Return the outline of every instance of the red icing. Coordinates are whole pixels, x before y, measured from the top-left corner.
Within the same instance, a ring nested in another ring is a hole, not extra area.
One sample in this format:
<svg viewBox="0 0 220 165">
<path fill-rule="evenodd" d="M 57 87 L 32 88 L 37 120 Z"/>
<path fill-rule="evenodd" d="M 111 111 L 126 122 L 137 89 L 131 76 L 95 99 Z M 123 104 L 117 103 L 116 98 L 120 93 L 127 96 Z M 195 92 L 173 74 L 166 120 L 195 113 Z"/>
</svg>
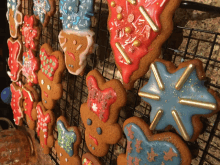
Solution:
<svg viewBox="0 0 220 165">
<path fill-rule="evenodd" d="M 9 38 L 8 42 L 9 54 L 8 63 L 10 70 L 10 72 L 9 77 L 10 77 L 12 81 L 16 81 L 18 80 L 21 69 L 21 63 L 18 61 L 19 59 L 21 48 L 21 46 L 18 40 L 17 40 L 14 42 L 12 42 Z"/>
<path fill-rule="evenodd" d="M 24 113 L 28 115 L 31 120 L 33 121 L 33 119 L 31 115 L 31 114 L 33 107 L 33 102 L 34 104 L 33 100 L 34 98 L 33 94 L 28 90 L 29 89 L 23 88 L 22 92 L 25 104 L 24 107 Z"/>
<path fill-rule="evenodd" d="M 166 4 L 170 0 L 156 0 L 152 1 L 148 0 L 136 1 L 138 3 L 135 5 L 133 5 L 126 0 L 114 0 L 117 6 L 114 7 L 110 6 L 111 12 L 111 17 L 108 23 L 111 34 L 110 43 L 112 47 L 116 62 L 120 67 L 122 71 L 122 75 L 124 83 L 128 83 L 132 73 L 139 68 L 139 63 L 142 57 L 144 57 L 149 52 L 148 48 L 152 42 L 159 34 L 158 32 L 154 32 L 150 27 L 148 23 L 143 16 L 139 10 L 139 6 L 143 6 L 152 19 L 155 24 L 161 29 L 161 25 L 159 21 L 160 14 L 161 14 Z M 132 64 L 128 65 L 118 50 L 115 45 L 116 42 L 120 43 L 128 57 L 131 59 Z M 119 11 L 118 7 L 121 7 L 121 13 L 123 17 L 120 21 L 116 18 Z M 138 39 L 141 43 L 139 47 L 133 46 L 133 42 Z M 125 27 L 131 27 L 131 34 L 124 32 Z M 108 0 L 109 5 L 113 0 Z"/>
<path fill-rule="evenodd" d="M 86 158 L 83 159 L 83 164 L 81 165 L 94 165 L 93 162 Z"/>
<path fill-rule="evenodd" d="M 56 57 L 51 55 L 51 56 L 48 55 L 44 48 L 42 48 L 40 52 L 41 68 L 41 70 L 44 74 L 49 80 L 53 81 L 53 77 L 59 65 L 58 60 Z"/>
<path fill-rule="evenodd" d="M 111 87 L 103 90 L 103 91 L 100 90 L 97 83 L 96 79 L 92 76 L 89 76 L 88 79 L 88 88 L 89 92 L 88 97 L 88 102 L 87 100 L 88 105 L 90 108 L 99 118 L 101 120 L 104 122 L 105 122 L 108 120 L 109 116 L 109 109 L 110 105 L 114 103 L 115 102 L 117 97 L 116 94 L 116 93 Z"/>
<path fill-rule="evenodd" d="M 75 62 L 75 57 L 73 53 L 67 52 L 67 53 L 71 58 L 72 56 L 72 58 Z"/>
<path fill-rule="evenodd" d="M 134 133 L 131 129 L 132 125 L 128 126 L 130 127 L 126 127 L 128 132 L 128 136 L 132 139 L 134 138 L 134 134 L 133 136 Z"/>
<path fill-rule="evenodd" d="M 89 138 L 93 140 L 96 145 L 98 145 L 98 143 L 97 139 L 92 136 L 89 134 Z"/>
<path fill-rule="evenodd" d="M 23 75 L 27 78 L 27 82 L 31 84 L 32 83 L 37 84 L 38 82 L 36 71 L 38 71 L 39 68 L 37 59 L 34 55 L 31 49 L 27 50 L 29 51 L 23 53 L 23 64 L 22 71 Z"/>
<path fill-rule="evenodd" d="M 25 16 L 24 19 L 24 26 L 22 28 L 22 35 L 24 36 L 25 40 L 25 45 L 29 50 L 29 48 L 35 50 L 36 48 L 36 46 L 34 42 L 34 38 L 38 36 L 38 32 L 34 27 L 34 16 L 29 16 L 31 17 Z"/>
<path fill-rule="evenodd" d="M 48 97 L 48 94 L 44 91 L 45 96 Z"/>
<path fill-rule="evenodd" d="M 43 113 L 42 109 L 40 105 L 37 105 L 36 109 L 37 111 L 37 120 L 38 118 L 37 126 L 37 130 L 36 130 L 38 134 L 39 137 L 40 135 L 40 131 L 41 129 L 44 133 L 44 144 L 47 145 L 48 131 L 48 125 L 51 121 L 51 119 L 49 114 L 48 112 L 45 116 Z M 42 145 L 43 147 L 43 143 L 41 143 Z"/>
<path fill-rule="evenodd" d="M 16 90 L 13 84 L 11 84 L 10 87 L 12 95 L 11 102 L 11 107 L 13 111 L 15 124 L 17 125 L 21 124 L 19 122 L 22 117 L 23 119 L 23 116 L 20 105 L 20 102 L 22 98 L 22 94 L 20 89 Z"/>
</svg>

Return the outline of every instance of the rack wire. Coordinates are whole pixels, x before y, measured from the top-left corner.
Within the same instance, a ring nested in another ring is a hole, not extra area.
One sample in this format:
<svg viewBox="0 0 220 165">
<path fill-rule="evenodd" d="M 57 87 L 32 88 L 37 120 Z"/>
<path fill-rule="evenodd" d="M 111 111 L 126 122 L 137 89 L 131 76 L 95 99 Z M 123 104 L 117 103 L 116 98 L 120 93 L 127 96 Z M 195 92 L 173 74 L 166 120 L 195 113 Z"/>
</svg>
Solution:
<svg viewBox="0 0 220 165">
<path fill-rule="evenodd" d="M 88 57 L 88 64 L 84 76 L 76 76 L 69 74 L 67 69 L 63 75 L 63 95 L 55 107 L 54 111 L 56 118 L 63 114 L 66 118 L 70 125 L 78 126 L 82 135 L 82 142 L 80 146 L 79 155 L 80 156 L 88 151 L 85 143 L 84 132 L 84 127 L 80 115 L 80 107 L 82 103 L 86 102 L 88 93 L 85 79 L 88 72 L 95 68 L 100 71 L 105 79 L 109 80 L 114 78 L 121 79 L 119 72 L 114 62 L 114 58 L 109 43 L 109 33 L 107 29 L 108 8 L 106 0 L 95 0 L 95 15 L 92 19 L 92 30 L 96 33 L 95 38 L 96 48 L 93 54 Z M 197 58 L 202 60 L 206 72 L 209 76 L 211 71 L 214 74 L 218 73 L 220 65 L 220 58 L 218 58 L 215 52 L 215 47 L 219 45 L 220 34 L 215 32 L 183 27 L 179 26 L 175 26 L 171 38 L 164 44 L 161 58 L 172 61 L 176 66 L 182 61 Z M 208 119 L 202 119 L 205 126 L 203 130 L 203 134 L 199 136 L 197 142 L 193 143 L 187 143 L 192 152 L 194 158 L 192 162 L 193 165 L 214 164 L 220 164 L 220 113 L 219 113 Z M 128 101 L 126 106 L 122 108 L 118 121 L 121 126 L 126 119 L 132 116 L 137 116 L 143 118 L 149 125 L 149 114 L 151 109 L 150 105 L 143 102 L 137 94 L 139 89 L 149 78 L 149 74 L 147 74 L 137 81 L 133 89 L 128 91 L 127 92 Z M 56 14 L 50 19 L 50 23 L 46 28 L 42 28 L 42 32 L 40 42 L 40 46 L 46 42 L 50 44 L 54 50 L 62 50 L 58 41 L 58 35 L 62 27 L 62 25 L 59 19 L 60 15 L 59 10 L 59 0 L 56 0 Z M 107 155 L 100 158 L 102 163 L 108 165 L 115 165 L 117 157 L 120 153 L 124 153 L 126 149 L 126 139 L 123 134 L 123 138 L 116 144 L 111 146 Z M 186 8 L 194 9 L 211 12 L 209 11 L 220 12 L 219 8 L 204 5 L 191 2 L 182 2 L 181 7 Z M 22 0 L 22 13 L 32 15 L 33 0 Z M 206 84 L 208 86 L 219 92 L 220 90 L 220 82 L 209 79 Z M 59 160 L 53 147 L 50 155 L 54 164 L 59 164 Z M 55 128 L 53 132 L 56 140 L 57 138 L 57 132 Z M 210 35 L 209 39 L 204 39 L 203 35 Z M 40 88 L 36 85 L 36 89 L 40 92 Z M 201 54 L 202 50 L 206 52 L 206 54 Z M 37 57 L 40 52 L 37 52 Z M 22 80 L 25 81 L 23 76 Z M 180 38 L 175 36 L 181 36 Z M 204 48 L 204 42 L 206 46 Z"/>
</svg>

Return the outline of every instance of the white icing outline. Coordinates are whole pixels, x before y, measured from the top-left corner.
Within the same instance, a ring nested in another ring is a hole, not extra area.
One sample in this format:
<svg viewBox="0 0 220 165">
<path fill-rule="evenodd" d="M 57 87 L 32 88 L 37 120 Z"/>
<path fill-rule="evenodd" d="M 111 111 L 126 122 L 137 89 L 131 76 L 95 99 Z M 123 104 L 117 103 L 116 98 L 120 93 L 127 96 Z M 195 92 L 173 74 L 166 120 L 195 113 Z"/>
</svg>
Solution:
<svg viewBox="0 0 220 165">
<path fill-rule="evenodd" d="M 17 75 L 17 79 L 16 80 L 12 80 L 11 76 L 11 72 L 9 71 L 7 71 L 7 73 L 10 78 L 12 82 L 17 82 L 19 78 L 20 74 L 20 73 L 22 70 L 22 64 L 18 59 L 21 55 L 21 48 L 22 48 L 19 40 L 15 40 L 14 42 L 9 38 L 7 41 L 7 45 L 9 41 L 13 44 L 17 42 L 18 42 L 19 46 L 20 44 L 20 48 L 16 61 L 19 65 L 20 63 L 21 69 L 18 71 Z M 8 64 L 9 62 L 9 57 L 8 59 Z M 9 55 L 10 57 L 10 54 Z"/>
<path fill-rule="evenodd" d="M 16 90 L 13 84 L 10 84 L 10 88 L 12 85 L 14 89 L 16 91 L 14 92 L 20 91 L 20 97 L 18 102 L 19 108 L 19 112 L 21 113 L 21 117 L 18 117 L 18 126 L 20 123 L 20 119 L 24 118 L 23 117 L 23 114 L 20 106 L 19 103 L 20 102 L 23 95 L 22 94 L 21 90 L 17 89 L 19 90 Z M 13 114 L 13 119 L 14 117 L 14 112 Z M 16 125 L 17 125 L 17 124 L 16 123 Z"/>
<path fill-rule="evenodd" d="M 64 32 L 68 34 L 72 34 L 82 37 L 86 36 L 87 37 L 87 41 L 88 43 L 86 48 L 85 51 L 82 52 L 79 56 L 79 65 L 81 65 L 81 67 L 74 72 L 70 71 L 67 65 L 66 68 L 68 69 L 69 73 L 73 74 L 74 75 L 78 75 L 82 72 L 86 65 L 86 56 L 88 53 L 90 48 L 94 42 L 93 39 L 93 37 L 95 33 L 93 31 L 89 30 L 83 31 L 67 30 L 62 30 L 59 34 L 58 38 L 59 40 L 60 45 L 64 52 L 65 54 L 66 50 L 66 47 L 64 47 L 65 43 L 66 42 L 62 43 L 61 43 L 60 39 L 65 37 L 61 36 L 61 33 Z M 66 54 L 65 56 L 65 64 L 66 62 Z"/>
<path fill-rule="evenodd" d="M 18 33 L 19 29 L 18 31 L 18 26 L 22 24 L 23 17 L 22 19 L 23 15 L 18 9 L 21 4 L 21 0 L 17 0 L 17 5 L 15 10 L 16 10 L 14 17 L 15 25 L 15 31 L 16 31 L 15 35 L 12 35 L 11 33 L 12 33 L 10 29 L 10 35 L 12 36 L 10 37 L 17 38 L 18 37 Z M 9 25 L 9 30 L 10 28 L 10 24 L 8 16 L 9 14 L 9 9 L 6 13 L 6 17 L 8 21 Z M 18 23 L 17 18 L 18 13 L 21 17 L 21 22 L 19 22 Z"/>
</svg>

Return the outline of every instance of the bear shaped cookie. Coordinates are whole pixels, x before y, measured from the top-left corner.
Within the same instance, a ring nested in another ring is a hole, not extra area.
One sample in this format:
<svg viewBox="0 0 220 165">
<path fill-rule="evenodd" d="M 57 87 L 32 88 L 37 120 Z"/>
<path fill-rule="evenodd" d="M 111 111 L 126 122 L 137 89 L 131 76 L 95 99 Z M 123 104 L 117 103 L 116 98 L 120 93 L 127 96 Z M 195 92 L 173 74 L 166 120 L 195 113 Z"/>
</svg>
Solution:
<svg viewBox="0 0 220 165">
<path fill-rule="evenodd" d="M 88 89 L 88 96 L 87 103 L 82 104 L 80 110 L 81 117 L 85 127 L 85 140 L 88 148 L 92 154 L 99 157 L 103 156 L 107 154 L 110 146 L 110 144 L 116 144 L 120 139 L 122 135 L 122 131 L 120 126 L 117 122 L 118 117 L 120 109 L 126 104 L 126 93 L 122 85 L 119 81 L 114 79 L 107 82 L 105 80 L 102 76 L 97 70 L 92 70 L 94 71 L 89 72 L 86 78 Z"/>
</svg>

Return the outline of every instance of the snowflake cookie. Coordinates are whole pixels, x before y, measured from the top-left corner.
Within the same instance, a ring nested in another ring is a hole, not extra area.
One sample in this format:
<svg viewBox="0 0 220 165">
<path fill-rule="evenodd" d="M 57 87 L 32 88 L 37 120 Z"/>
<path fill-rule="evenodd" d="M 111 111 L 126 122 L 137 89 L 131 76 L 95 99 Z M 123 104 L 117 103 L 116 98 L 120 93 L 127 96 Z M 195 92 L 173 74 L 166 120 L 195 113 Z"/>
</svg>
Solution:
<svg viewBox="0 0 220 165">
<path fill-rule="evenodd" d="M 152 109 L 150 115 L 150 119 L 151 123 L 150 128 L 152 130 L 164 130 L 167 126 L 172 125 L 181 136 L 187 141 L 195 141 L 202 129 L 202 124 L 200 121 L 200 116 L 208 117 L 216 113 L 219 109 L 219 102 L 220 100 L 215 93 L 215 92 L 210 89 L 208 89 L 204 86 L 205 74 L 202 64 L 201 60 L 193 60 L 186 62 L 181 63 L 177 69 L 173 63 L 167 61 L 161 60 L 155 60 L 157 61 L 151 64 L 151 75 L 149 81 L 140 89 L 139 94 L 145 102 L 147 102 L 151 105 Z"/>
</svg>

